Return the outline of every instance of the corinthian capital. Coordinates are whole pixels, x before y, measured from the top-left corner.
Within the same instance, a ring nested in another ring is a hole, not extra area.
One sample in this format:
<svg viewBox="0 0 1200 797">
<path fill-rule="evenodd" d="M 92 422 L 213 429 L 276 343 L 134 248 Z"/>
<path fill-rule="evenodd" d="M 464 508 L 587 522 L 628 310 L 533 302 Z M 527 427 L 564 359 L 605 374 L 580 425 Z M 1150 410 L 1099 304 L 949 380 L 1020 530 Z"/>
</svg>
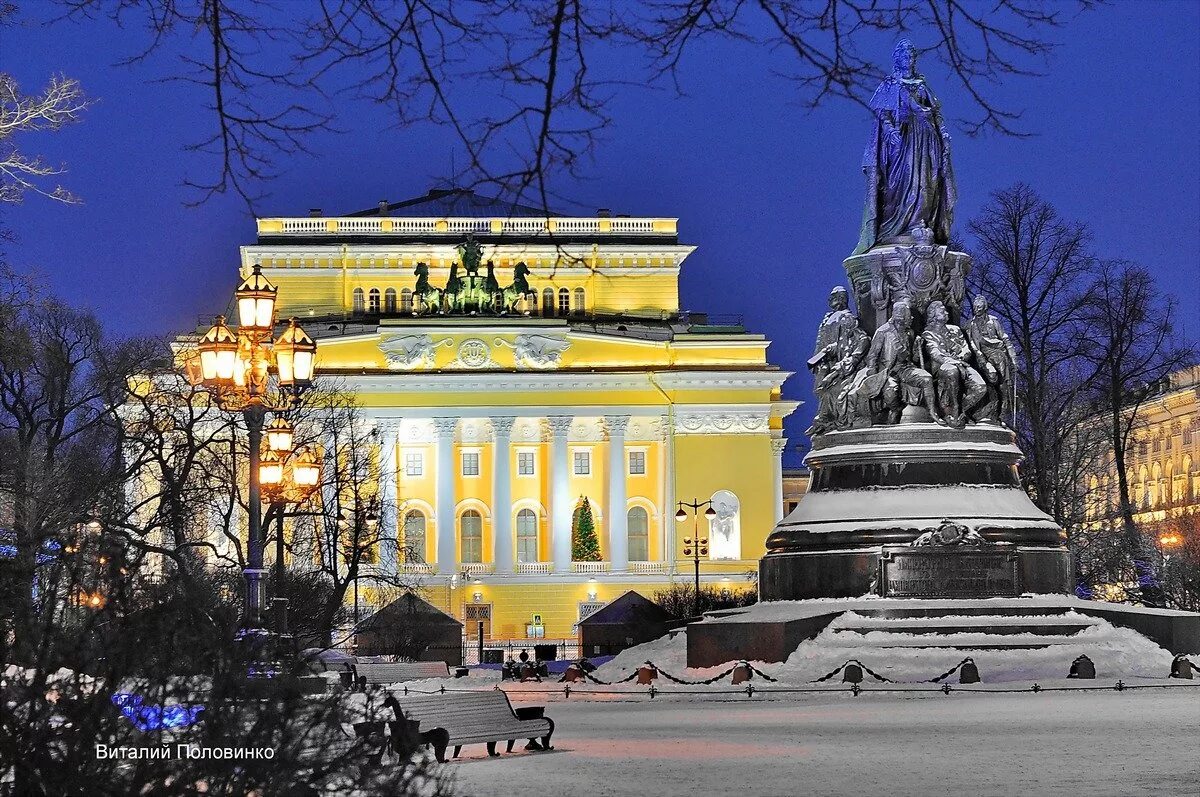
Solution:
<svg viewBox="0 0 1200 797">
<path fill-rule="evenodd" d="M 573 416 L 550 416 L 545 420 L 552 436 L 556 438 L 566 438 L 570 431 L 574 418 Z"/>
<path fill-rule="evenodd" d="M 605 415 L 604 420 L 605 426 L 609 434 L 613 436 L 624 436 L 630 423 L 631 415 Z"/>
<path fill-rule="evenodd" d="M 436 432 L 439 437 L 453 437 L 456 431 L 459 419 L 452 417 L 440 417 L 433 420 Z"/>
<path fill-rule="evenodd" d="M 510 437 L 516 421 L 516 418 L 512 416 L 495 416 L 490 419 L 492 427 L 493 433 L 495 439 L 506 438 Z"/>
</svg>

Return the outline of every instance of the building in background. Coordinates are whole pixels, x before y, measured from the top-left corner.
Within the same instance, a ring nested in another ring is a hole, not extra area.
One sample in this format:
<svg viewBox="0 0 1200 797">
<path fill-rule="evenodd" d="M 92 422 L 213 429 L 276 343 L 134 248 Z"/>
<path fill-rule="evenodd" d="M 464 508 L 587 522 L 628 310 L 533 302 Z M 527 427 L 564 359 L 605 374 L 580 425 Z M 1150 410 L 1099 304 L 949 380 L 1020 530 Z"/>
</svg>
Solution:
<svg viewBox="0 0 1200 797">
<path fill-rule="evenodd" d="M 767 361 L 768 340 L 743 328 L 740 319 L 680 312 L 680 269 L 695 247 L 679 242 L 675 219 L 561 215 L 491 200 L 463 190 L 448 190 L 347 215 L 257 219 L 257 241 L 240 249 L 243 276 L 257 264 L 279 290 L 279 317 L 298 316 L 318 342 L 318 374 L 337 377 L 356 394 L 378 433 L 384 530 L 400 552 L 373 565 L 409 575 L 426 598 L 491 643 L 573 638 L 580 618 L 631 589 L 650 596 L 676 579 L 692 579 L 693 560 L 683 554 L 694 521 L 675 522 L 676 500 L 713 500 L 716 518 L 699 517 L 698 534 L 710 541 L 700 568 L 703 581 L 751 588 L 766 537 L 783 513 L 782 420 L 798 406 L 780 395 L 787 374 Z M 574 516 L 584 497 L 593 509 L 601 561 L 573 561 L 571 535 Z M 385 601 L 363 588 L 364 601 Z"/>
<path fill-rule="evenodd" d="M 1135 521 L 1144 528 L 1200 509 L 1200 365 L 1173 374 L 1140 404 L 1126 459 L 1131 498 L 1136 509 Z M 1089 522 L 1098 522 L 1117 514 L 1117 477 L 1109 455 L 1103 472 L 1089 476 L 1087 514 Z"/>
</svg>

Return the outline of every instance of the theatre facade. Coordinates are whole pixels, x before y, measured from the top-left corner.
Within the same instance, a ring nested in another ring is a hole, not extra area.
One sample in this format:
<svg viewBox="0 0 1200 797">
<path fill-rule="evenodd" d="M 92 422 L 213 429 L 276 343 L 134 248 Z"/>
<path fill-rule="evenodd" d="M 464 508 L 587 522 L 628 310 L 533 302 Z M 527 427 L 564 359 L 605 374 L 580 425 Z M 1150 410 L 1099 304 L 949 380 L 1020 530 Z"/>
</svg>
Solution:
<svg viewBox="0 0 1200 797">
<path fill-rule="evenodd" d="M 696 528 L 709 543 L 699 567 L 703 582 L 733 591 L 751 587 L 767 534 L 782 516 L 782 421 L 797 405 L 780 394 L 787 373 L 768 363 L 768 340 L 731 318 L 680 311 L 679 284 L 693 246 L 680 242 L 675 218 L 559 215 L 491 200 L 466 190 L 448 190 L 351 214 L 257 219 L 257 241 L 240 249 L 243 277 L 256 266 L 278 287 L 279 317 L 298 316 L 318 343 L 317 374 L 336 378 L 355 394 L 377 432 L 382 478 L 379 491 L 384 535 L 398 545 L 373 566 L 409 576 L 431 602 L 494 642 L 572 639 L 581 618 L 631 588 L 649 597 L 673 582 L 692 583 L 694 563 L 684 544 Z M 601 561 L 572 561 L 572 523 L 585 498 L 592 509 Z M 710 501 L 717 515 L 676 522 L 677 503 Z"/>
</svg>

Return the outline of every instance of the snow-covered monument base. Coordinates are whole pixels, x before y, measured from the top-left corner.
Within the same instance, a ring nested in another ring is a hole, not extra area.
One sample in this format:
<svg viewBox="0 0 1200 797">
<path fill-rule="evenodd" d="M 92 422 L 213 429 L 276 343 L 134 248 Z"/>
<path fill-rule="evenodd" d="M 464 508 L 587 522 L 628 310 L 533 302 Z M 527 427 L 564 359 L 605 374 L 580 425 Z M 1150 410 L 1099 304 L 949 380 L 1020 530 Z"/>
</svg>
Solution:
<svg viewBox="0 0 1200 797">
<path fill-rule="evenodd" d="M 1012 597 L 1026 593 L 1070 593 L 1074 583 L 1065 534 L 1051 518 L 1037 508 L 1021 487 L 1016 467 L 1022 456 L 1011 431 L 999 424 L 979 423 L 957 430 L 932 423 L 897 424 L 816 434 L 807 461 L 811 474 L 809 491 L 790 515 L 780 522 L 767 540 L 768 553 L 760 562 L 760 594 L 765 601 L 829 597 L 857 597 L 869 594 L 909 597 Z"/>
</svg>

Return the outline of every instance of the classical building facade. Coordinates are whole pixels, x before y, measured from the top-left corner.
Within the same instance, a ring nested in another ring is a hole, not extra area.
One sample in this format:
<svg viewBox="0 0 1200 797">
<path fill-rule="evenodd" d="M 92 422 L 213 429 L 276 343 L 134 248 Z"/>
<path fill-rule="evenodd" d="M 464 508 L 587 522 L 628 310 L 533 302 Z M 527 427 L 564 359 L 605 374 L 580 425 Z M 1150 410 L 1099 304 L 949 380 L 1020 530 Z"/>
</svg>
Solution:
<svg viewBox="0 0 1200 797">
<path fill-rule="evenodd" d="M 336 377 L 354 392 L 378 432 L 384 534 L 397 540 L 397 556 L 376 565 L 410 575 L 429 600 L 493 640 L 570 639 L 581 616 L 631 588 L 649 596 L 677 579 L 692 577 L 693 561 L 683 553 L 694 522 L 676 523 L 676 501 L 713 500 L 717 515 L 711 522 L 699 517 L 699 534 L 709 539 L 701 578 L 736 589 L 748 586 L 769 531 L 782 515 L 782 421 L 797 405 L 780 396 L 787 374 L 767 362 L 768 341 L 732 320 L 679 312 L 679 275 L 694 247 L 680 242 L 674 218 L 576 217 L 498 203 L 467 191 L 435 191 L 423 197 L 348 215 L 257 219 L 257 241 L 240 249 L 243 276 L 256 266 L 279 288 L 279 317 L 298 316 L 318 342 L 317 374 Z M 584 497 L 592 507 L 603 561 L 572 561 L 572 518 Z"/>
<path fill-rule="evenodd" d="M 1171 375 L 1139 408 L 1139 419 L 1133 432 L 1126 459 L 1132 501 L 1137 509 L 1134 520 L 1145 526 L 1190 512 L 1200 511 L 1200 367 L 1193 367 Z M 1116 513 L 1117 477 L 1109 456 L 1107 472 L 1090 476 L 1087 493 L 1089 521 L 1100 521 Z"/>
</svg>

